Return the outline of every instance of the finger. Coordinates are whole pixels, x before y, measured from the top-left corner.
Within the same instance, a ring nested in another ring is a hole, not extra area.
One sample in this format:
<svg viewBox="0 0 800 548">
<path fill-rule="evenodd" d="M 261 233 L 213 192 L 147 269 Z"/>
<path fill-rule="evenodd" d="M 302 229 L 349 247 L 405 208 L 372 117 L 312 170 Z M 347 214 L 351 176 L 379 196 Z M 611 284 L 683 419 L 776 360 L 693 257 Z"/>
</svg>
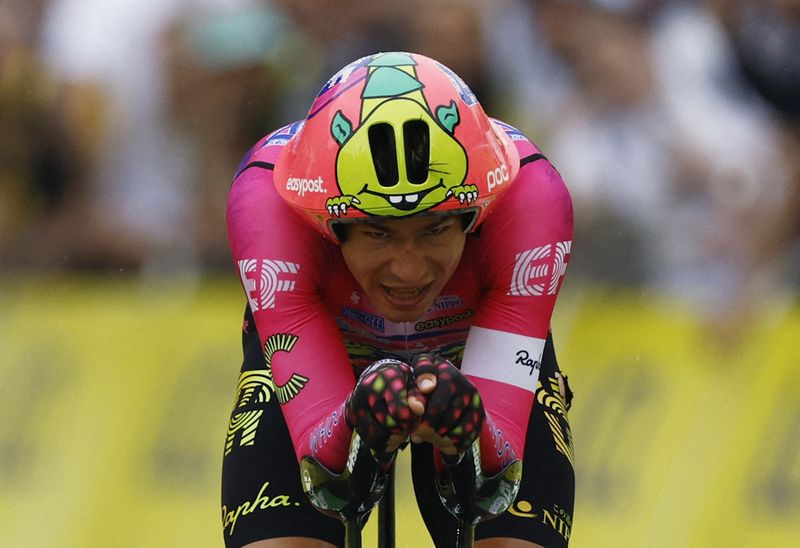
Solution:
<svg viewBox="0 0 800 548">
<path fill-rule="evenodd" d="M 429 397 L 421 389 L 417 382 L 412 382 L 408 387 L 406 401 L 408 406 L 414 414 L 415 416 L 419 417 L 423 416 L 427 409 L 428 401 Z"/>
<path fill-rule="evenodd" d="M 451 441 L 442 437 L 443 443 L 438 444 L 434 444 L 440 451 L 442 453 L 449 456 L 455 455 L 459 452 L 455 445 L 453 445 Z"/>
<path fill-rule="evenodd" d="M 423 423 L 411 433 L 411 441 L 416 444 L 425 442 L 430 443 L 437 448 L 443 453 L 449 455 L 455 455 L 458 451 L 457 446 L 448 438 L 443 437 L 437 434 L 429 425 Z"/>
<path fill-rule="evenodd" d="M 431 373 L 424 373 L 416 378 L 416 383 L 420 390 L 424 394 L 429 394 L 433 392 L 436 388 L 437 384 L 437 378 L 435 374 Z"/>
<path fill-rule="evenodd" d="M 413 443 L 433 442 L 437 436 L 434 430 L 425 422 L 421 422 L 411 433 L 411 439 Z"/>
<path fill-rule="evenodd" d="M 426 408 L 426 399 L 421 395 L 409 391 L 409 395 L 407 401 L 408 406 L 412 413 L 418 417 L 420 417 L 424 415 Z"/>
<path fill-rule="evenodd" d="M 437 370 L 436 366 L 437 362 L 436 358 L 432 355 L 428 354 L 419 354 L 414 361 L 413 369 L 415 377 L 419 377 L 423 375 L 431 374 L 435 375 Z"/>
<path fill-rule="evenodd" d="M 390 453 L 394 451 L 408 438 L 408 434 L 393 434 L 387 440 L 385 452 Z"/>
</svg>

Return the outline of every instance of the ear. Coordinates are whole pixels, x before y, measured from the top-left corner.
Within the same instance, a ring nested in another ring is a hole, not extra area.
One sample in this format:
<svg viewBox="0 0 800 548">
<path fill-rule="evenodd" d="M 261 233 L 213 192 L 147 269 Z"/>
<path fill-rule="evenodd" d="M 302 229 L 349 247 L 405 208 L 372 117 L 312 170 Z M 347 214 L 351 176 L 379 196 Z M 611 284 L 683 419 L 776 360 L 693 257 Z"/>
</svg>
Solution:
<svg viewBox="0 0 800 548">
<path fill-rule="evenodd" d="M 436 108 L 435 113 L 438 120 L 447 131 L 452 135 L 454 133 L 455 127 L 460 123 L 460 118 L 457 106 L 454 100 L 452 100 L 448 106 L 441 105 Z"/>
<path fill-rule="evenodd" d="M 339 109 L 336 113 L 332 121 L 331 128 L 331 134 L 341 147 L 350 138 L 353 133 L 353 129 L 352 124 L 346 116 Z"/>
</svg>

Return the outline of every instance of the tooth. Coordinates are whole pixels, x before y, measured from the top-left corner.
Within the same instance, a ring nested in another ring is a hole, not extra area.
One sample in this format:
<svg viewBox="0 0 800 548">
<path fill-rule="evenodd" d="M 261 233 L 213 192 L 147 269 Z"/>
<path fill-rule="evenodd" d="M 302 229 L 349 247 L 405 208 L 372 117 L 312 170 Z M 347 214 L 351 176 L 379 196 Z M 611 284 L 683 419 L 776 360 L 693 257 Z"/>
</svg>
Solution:
<svg viewBox="0 0 800 548">
<path fill-rule="evenodd" d="M 390 196 L 389 198 L 391 203 L 396 204 L 398 204 L 402 202 L 403 197 L 401 196 Z"/>
<path fill-rule="evenodd" d="M 406 202 L 411 203 L 416 203 L 418 200 L 418 194 L 409 194 L 411 195 L 406 195 L 405 198 Z"/>
<path fill-rule="evenodd" d="M 421 288 L 416 288 L 412 289 L 391 289 L 390 292 L 393 296 L 404 297 L 415 296 L 421 292 Z"/>
</svg>

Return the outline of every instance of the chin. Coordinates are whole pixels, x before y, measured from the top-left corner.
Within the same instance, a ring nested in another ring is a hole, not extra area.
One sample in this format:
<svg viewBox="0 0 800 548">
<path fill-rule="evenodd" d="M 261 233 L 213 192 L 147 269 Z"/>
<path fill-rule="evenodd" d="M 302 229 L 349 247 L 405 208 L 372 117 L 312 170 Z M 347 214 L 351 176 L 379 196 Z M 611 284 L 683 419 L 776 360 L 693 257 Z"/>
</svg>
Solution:
<svg viewBox="0 0 800 548">
<path fill-rule="evenodd" d="M 390 321 L 398 323 L 401 322 L 410 322 L 418 320 L 426 312 L 408 311 L 403 311 L 392 309 L 385 309 L 380 311 L 384 317 Z"/>
<path fill-rule="evenodd" d="M 412 309 L 402 310 L 387 306 L 381 306 L 379 311 L 387 320 L 394 322 L 411 322 L 419 320 L 420 318 L 424 316 L 432 304 L 432 302 Z"/>
</svg>

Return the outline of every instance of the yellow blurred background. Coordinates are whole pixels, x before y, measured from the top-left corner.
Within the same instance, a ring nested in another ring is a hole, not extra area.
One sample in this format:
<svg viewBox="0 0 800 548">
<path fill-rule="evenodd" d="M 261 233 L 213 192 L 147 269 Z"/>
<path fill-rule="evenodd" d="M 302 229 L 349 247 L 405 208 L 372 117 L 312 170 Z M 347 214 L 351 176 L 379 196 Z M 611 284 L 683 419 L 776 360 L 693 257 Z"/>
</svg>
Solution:
<svg viewBox="0 0 800 548">
<path fill-rule="evenodd" d="M 224 278 L 191 285 L 178 280 L 142 283 L 126 277 L 8 280 L 2 285 L 3 315 L 0 327 L 0 400 L 4 403 L 0 427 L 0 516 L 0 546 L 83 548 L 87 547 L 222 546 L 219 482 L 223 446 L 240 358 L 238 327 L 243 305 L 239 286 Z M 799 334 L 800 308 L 779 317 L 764 318 L 735 350 L 711 347 L 698 324 L 684 306 L 637 293 L 574 285 L 565 292 L 555 323 L 562 363 L 577 393 L 571 416 L 575 441 L 578 488 L 574 527 L 570 532 L 573 546 L 791 546 L 800 535 L 800 463 Z M 416 510 L 405 456 L 398 462 L 398 529 L 400 547 L 430 545 Z M 365 534 L 365 546 L 376 546 L 373 522 Z"/>
<path fill-rule="evenodd" d="M 791 546 L 800 538 L 800 51 L 800 0 L 347 0 L 0 0 L 0 547 L 223 546 L 219 481 L 224 440 L 241 360 L 240 329 L 244 301 L 227 249 L 224 218 L 229 181 L 246 149 L 264 133 L 301 117 L 326 79 L 344 64 L 364 54 L 394 49 L 422 52 L 447 64 L 465 79 L 490 114 L 514 124 L 536 142 L 565 178 L 575 204 L 576 233 L 570 265 L 553 321 L 557 354 L 576 394 L 571 413 L 578 489 L 571 546 Z M 428 545 L 401 465 L 398 499 L 400 546 Z"/>
</svg>

